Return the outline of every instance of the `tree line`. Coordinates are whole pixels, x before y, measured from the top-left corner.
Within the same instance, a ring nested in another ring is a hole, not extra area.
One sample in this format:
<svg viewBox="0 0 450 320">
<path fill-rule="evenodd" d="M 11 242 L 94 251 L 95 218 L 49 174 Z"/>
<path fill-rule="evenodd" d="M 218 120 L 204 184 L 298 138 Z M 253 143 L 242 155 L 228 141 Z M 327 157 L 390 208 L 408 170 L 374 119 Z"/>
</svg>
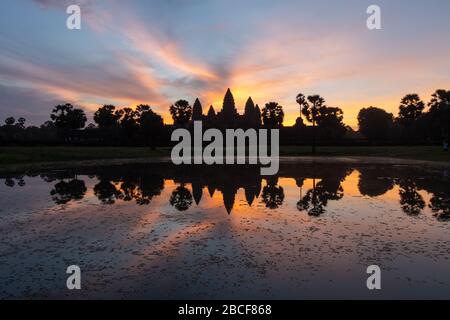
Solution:
<svg viewBox="0 0 450 320">
<path fill-rule="evenodd" d="M 243 115 L 238 114 L 233 95 L 229 88 L 224 97 L 222 109 L 217 113 L 212 105 L 205 115 L 201 101 L 197 98 L 192 106 L 187 100 L 177 100 L 169 109 L 174 124 L 170 126 L 164 124 L 163 118 L 148 105 L 142 104 L 134 108 L 118 108 L 113 105 L 102 105 L 94 114 L 92 123 L 86 126 L 87 118 L 85 111 L 70 104 L 57 105 L 52 110 L 49 120 L 39 127 L 26 125 L 26 118 L 8 117 L 0 128 L 0 144 L 13 143 L 42 142 L 72 143 L 88 140 L 101 142 L 112 141 L 119 145 L 136 144 L 146 145 L 153 148 L 159 145 L 165 145 L 170 138 L 171 129 L 181 127 L 190 128 L 193 121 L 203 121 L 204 128 L 283 128 L 285 114 L 283 106 L 276 102 L 268 102 L 262 109 L 249 97 L 245 105 Z M 358 115 L 359 134 L 371 143 L 378 143 L 388 141 L 399 141 L 417 143 L 436 143 L 449 138 L 450 126 L 450 90 L 436 90 L 427 105 L 417 94 L 407 94 L 401 99 L 397 116 L 376 107 L 361 108 Z M 301 93 L 296 96 L 296 101 L 299 106 L 299 115 L 294 126 L 295 130 L 283 131 L 287 135 L 300 135 L 311 141 L 314 150 L 317 138 L 323 141 L 334 141 L 348 137 L 351 133 L 355 134 L 352 129 L 343 123 L 344 113 L 341 108 L 327 105 L 325 99 L 319 95 L 305 95 Z"/>
</svg>

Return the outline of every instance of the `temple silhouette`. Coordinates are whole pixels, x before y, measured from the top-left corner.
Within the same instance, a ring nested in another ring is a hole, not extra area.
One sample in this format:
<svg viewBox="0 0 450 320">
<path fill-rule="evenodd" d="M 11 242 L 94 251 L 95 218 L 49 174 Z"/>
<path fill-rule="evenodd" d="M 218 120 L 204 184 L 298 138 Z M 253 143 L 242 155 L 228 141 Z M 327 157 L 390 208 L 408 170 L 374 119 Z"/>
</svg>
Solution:
<svg viewBox="0 0 450 320">
<path fill-rule="evenodd" d="M 195 100 L 192 111 L 192 121 L 203 121 L 204 127 L 215 128 L 258 128 L 262 126 L 261 115 L 261 111 L 259 106 L 255 105 L 251 97 L 249 97 L 245 105 L 244 114 L 240 115 L 237 110 L 234 98 L 230 88 L 228 88 L 225 94 L 223 101 L 222 109 L 217 112 L 211 104 L 206 114 L 204 114 L 202 104 L 198 98 Z"/>
</svg>

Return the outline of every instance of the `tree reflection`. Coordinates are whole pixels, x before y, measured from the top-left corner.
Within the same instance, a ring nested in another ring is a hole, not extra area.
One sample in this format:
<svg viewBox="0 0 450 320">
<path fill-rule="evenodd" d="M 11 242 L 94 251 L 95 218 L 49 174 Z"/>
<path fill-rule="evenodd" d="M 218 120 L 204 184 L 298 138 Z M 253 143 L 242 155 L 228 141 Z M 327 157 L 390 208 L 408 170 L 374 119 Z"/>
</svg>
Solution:
<svg viewBox="0 0 450 320">
<path fill-rule="evenodd" d="M 172 194 L 169 201 L 171 205 L 179 211 L 185 211 L 189 209 L 193 202 L 193 198 L 191 193 L 188 189 L 183 186 L 185 185 L 181 185 L 175 189 Z"/>
<path fill-rule="evenodd" d="M 82 200 L 87 190 L 86 186 L 83 180 L 73 179 L 67 182 L 63 180 L 57 183 L 51 191 L 50 193 L 54 202 L 57 204 L 66 204 L 71 201 L 76 200 Z"/>
<path fill-rule="evenodd" d="M 319 189 L 316 188 L 316 180 L 317 179 L 313 178 L 313 189 L 309 190 L 304 197 L 300 199 L 297 203 L 297 209 L 300 211 L 307 211 L 309 215 L 314 216 L 319 216 L 325 212 L 326 203 L 324 198 L 318 195 Z"/>
<path fill-rule="evenodd" d="M 120 189 L 123 194 L 123 200 L 127 202 L 131 201 L 138 198 L 138 193 L 137 186 L 130 180 L 126 180 L 122 182 L 120 186 Z"/>
<path fill-rule="evenodd" d="M 312 178 L 312 189 L 308 190 L 304 198 L 300 193 L 300 199 L 297 203 L 297 209 L 300 211 L 305 211 L 312 216 L 319 216 L 325 212 L 325 209 L 328 204 L 328 201 L 332 200 L 336 201 L 342 199 L 344 195 L 344 191 L 341 183 L 350 172 L 344 168 L 344 170 L 338 171 L 334 171 L 331 175 L 329 172 L 317 173 L 313 172 L 314 178 Z M 302 191 L 304 180 L 297 179 L 296 183 L 300 188 L 300 192 Z M 317 178 L 315 177 L 316 173 L 321 178 L 320 182 L 316 182 Z"/>
<path fill-rule="evenodd" d="M 18 186 L 20 187 L 24 187 L 26 184 L 24 179 L 22 178 L 24 177 L 20 178 L 19 178 L 18 182 Z"/>
<path fill-rule="evenodd" d="M 399 184 L 400 188 L 399 192 L 400 200 L 400 204 L 402 209 L 406 214 L 414 216 L 419 214 L 423 210 L 425 206 L 425 202 L 422 197 L 417 191 L 417 187 L 415 183 L 409 179 L 404 179 L 406 180 L 401 180 Z"/>
<path fill-rule="evenodd" d="M 6 178 L 5 180 L 5 184 L 6 186 L 11 188 L 15 186 L 15 182 L 14 180 L 10 178 Z"/>
<path fill-rule="evenodd" d="M 114 184 L 113 184 L 108 180 L 102 179 L 99 183 L 94 186 L 94 193 L 101 202 L 105 204 L 114 204 L 116 200 L 121 199 L 123 199 L 123 193 L 118 190 Z"/>
<path fill-rule="evenodd" d="M 430 200 L 430 204 L 429 206 L 434 213 L 435 213 L 435 217 L 440 221 L 450 221 L 450 198 L 449 194 L 442 192 L 437 192 Z"/>
<path fill-rule="evenodd" d="M 155 175 L 146 175 L 141 178 L 139 185 L 140 191 L 139 196 L 136 200 L 137 203 L 141 205 L 149 205 L 152 200 L 155 196 L 159 196 L 164 188 L 164 181 L 162 177 Z"/>
<path fill-rule="evenodd" d="M 278 178 L 274 177 L 267 180 L 267 185 L 263 188 L 262 195 L 262 199 L 268 209 L 276 209 L 280 207 L 283 203 L 285 197 L 283 188 L 282 187 L 278 185 Z"/>
<path fill-rule="evenodd" d="M 23 175 L 15 177 L 14 178 L 10 177 L 5 178 L 5 180 L 4 184 L 8 187 L 13 188 L 16 184 L 16 182 L 19 187 L 23 187 L 26 185 Z"/>
<path fill-rule="evenodd" d="M 160 195 L 164 187 L 164 180 L 161 176 L 157 175 L 145 175 L 141 177 L 122 177 L 121 181 L 119 195 L 115 197 L 119 198 L 126 202 L 134 200 L 137 204 L 142 205 L 149 205 L 154 197 Z M 114 191 L 111 187 L 111 191 L 114 192 Z"/>
<path fill-rule="evenodd" d="M 384 171 L 379 168 L 369 167 L 363 167 L 358 169 L 360 173 L 359 181 L 358 185 L 360 193 L 363 195 L 371 197 L 375 197 L 383 195 L 394 187 L 394 180 L 389 177 L 381 177 L 380 173 Z"/>
</svg>

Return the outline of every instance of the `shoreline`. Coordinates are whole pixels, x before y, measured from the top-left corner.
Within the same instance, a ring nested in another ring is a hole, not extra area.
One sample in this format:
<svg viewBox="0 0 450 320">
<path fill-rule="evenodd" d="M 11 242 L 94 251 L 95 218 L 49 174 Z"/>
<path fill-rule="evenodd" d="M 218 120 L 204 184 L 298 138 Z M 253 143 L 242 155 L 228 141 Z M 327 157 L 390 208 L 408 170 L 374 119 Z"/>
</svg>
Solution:
<svg viewBox="0 0 450 320">
<path fill-rule="evenodd" d="M 305 164 L 316 164 L 320 165 L 325 164 L 377 165 L 396 165 L 419 166 L 435 168 L 450 168 L 450 162 L 411 159 L 388 157 L 364 156 L 279 156 L 280 164 L 304 163 Z M 170 157 L 150 157 L 152 158 L 106 159 L 83 160 L 61 161 L 57 161 L 30 163 L 10 164 L 2 165 L 0 169 L 0 174 L 8 174 L 21 173 L 35 171 L 60 170 L 81 167 L 110 166 L 133 164 L 172 163 Z"/>
</svg>

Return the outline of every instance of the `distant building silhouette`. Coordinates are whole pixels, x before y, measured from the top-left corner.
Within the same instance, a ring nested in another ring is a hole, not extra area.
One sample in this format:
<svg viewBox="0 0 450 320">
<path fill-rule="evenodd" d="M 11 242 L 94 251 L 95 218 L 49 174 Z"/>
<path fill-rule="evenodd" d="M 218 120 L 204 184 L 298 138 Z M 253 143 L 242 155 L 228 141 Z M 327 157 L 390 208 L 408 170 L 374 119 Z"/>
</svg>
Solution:
<svg viewBox="0 0 450 320">
<path fill-rule="evenodd" d="M 238 113 L 233 95 L 230 89 L 228 88 L 224 96 L 222 109 L 217 114 L 212 105 L 210 106 L 206 116 L 203 115 L 202 106 L 198 98 L 196 100 L 193 107 L 192 121 L 199 121 L 204 120 L 205 127 L 222 128 L 257 128 L 261 126 L 261 112 L 259 106 L 255 105 L 251 97 L 248 98 L 244 109 L 244 113 L 242 116 Z"/>
<path fill-rule="evenodd" d="M 237 126 L 238 124 L 238 113 L 235 105 L 235 101 L 230 89 L 228 89 L 224 97 L 222 110 L 219 112 L 218 117 L 220 122 L 224 127 L 228 128 L 232 128 Z"/>
<path fill-rule="evenodd" d="M 206 118 L 206 125 L 210 127 L 212 127 L 216 124 L 217 118 L 216 112 L 215 111 L 212 105 L 211 105 L 208 111 Z"/>
<path fill-rule="evenodd" d="M 203 111 L 202 106 L 198 98 L 197 98 L 194 103 L 193 107 L 192 120 L 195 121 L 202 121 L 203 119 Z"/>
</svg>

